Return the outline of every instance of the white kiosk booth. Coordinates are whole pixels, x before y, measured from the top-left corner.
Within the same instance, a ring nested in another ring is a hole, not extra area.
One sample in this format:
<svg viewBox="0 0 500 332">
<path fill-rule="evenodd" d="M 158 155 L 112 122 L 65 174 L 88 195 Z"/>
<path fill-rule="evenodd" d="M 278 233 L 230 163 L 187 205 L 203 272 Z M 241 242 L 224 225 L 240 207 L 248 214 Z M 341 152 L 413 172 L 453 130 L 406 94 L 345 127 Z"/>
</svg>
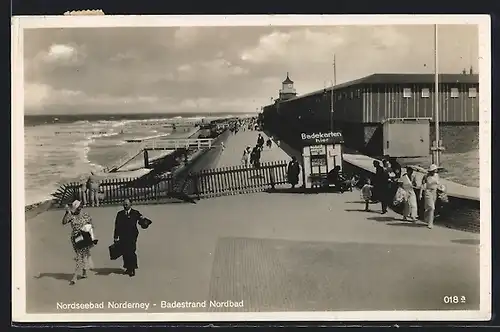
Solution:
<svg viewBox="0 0 500 332">
<path fill-rule="evenodd" d="M 321 180 L 325 178 L 328 173 L 336 166 L 340 166 L 342 171 L 342 144 L 344 143 L 342 133 L 331 131 L 329 132 L 307 133 L 301 133 L 303 165 L 303 182 L 305 188 L 313 188 L 317 186 Z"/>
</svg>

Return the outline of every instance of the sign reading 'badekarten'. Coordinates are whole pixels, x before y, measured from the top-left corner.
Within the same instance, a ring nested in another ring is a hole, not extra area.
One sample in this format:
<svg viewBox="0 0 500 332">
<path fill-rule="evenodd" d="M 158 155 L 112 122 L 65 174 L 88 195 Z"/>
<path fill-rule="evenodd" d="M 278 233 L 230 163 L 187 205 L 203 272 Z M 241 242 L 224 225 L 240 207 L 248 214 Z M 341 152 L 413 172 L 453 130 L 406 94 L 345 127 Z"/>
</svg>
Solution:
<svg viewBox="0 0 500 332">
<path fill-rule="evenodd" d="M 329 132 L 307 133 L 302 133 L 301 136 L 302 143 L 305 145 L 328 144 L 336 144 L 343 143 L 343 137 L 341 132 L 335 132 L 331 131 Z"/>
</svg>

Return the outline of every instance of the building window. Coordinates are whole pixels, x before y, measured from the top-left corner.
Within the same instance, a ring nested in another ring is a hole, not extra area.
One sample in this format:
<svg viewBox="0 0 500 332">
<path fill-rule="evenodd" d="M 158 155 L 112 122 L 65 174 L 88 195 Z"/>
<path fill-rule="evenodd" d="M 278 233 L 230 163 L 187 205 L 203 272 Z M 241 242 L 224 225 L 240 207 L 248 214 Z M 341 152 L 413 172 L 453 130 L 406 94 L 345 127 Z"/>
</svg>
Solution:
<svg viewBox="0 0 500 332">
<path fill-rule="evenodd" d="M 459 92 L 458 88 L 451 88 L 450 95 L 451 98 L 458 98 L 459 96 Z"/>
<path fill-rule="evenodd" d="M 469 88 L 469 98 L 476 98 L 477 96 L 477 89 L 475 88 Z"/>
<path fill-rule="evenodd" d="M 412 94 L 411 88 L 404 88 L 403 91 L 403 97 L 406 98 L 411 98 L 411 94 Z"/>
<path fill-rule="evenodd" d="M 421 97 L 424 98 L 429 98 L 430 96 L 430 89 L 428 88 L 423 88 L 421 92 Z"/>
</svg>

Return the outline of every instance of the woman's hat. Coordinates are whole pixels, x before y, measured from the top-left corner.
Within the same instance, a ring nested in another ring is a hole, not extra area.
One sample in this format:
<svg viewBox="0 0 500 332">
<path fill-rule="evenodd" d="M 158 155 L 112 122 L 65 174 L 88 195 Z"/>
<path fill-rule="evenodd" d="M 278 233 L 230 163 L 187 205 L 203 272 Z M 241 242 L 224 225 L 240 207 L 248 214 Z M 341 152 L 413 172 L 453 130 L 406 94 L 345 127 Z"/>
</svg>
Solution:
<svg viewBox="0 0 500 332">
<path fill-rule="evenodd" d="M 76 201 L 73 201 L 71 208 L 71 212 L 75 212 L 81 205 L 81 202 L 78 200 L 74 200 Z"/>
<path fill-rule="evenodd" d="M 433 164 L 431 164 L 429 168 L 430 173 L 432 171 L 437 171 L 438 169 L 437 165 Z"/>
</svg>

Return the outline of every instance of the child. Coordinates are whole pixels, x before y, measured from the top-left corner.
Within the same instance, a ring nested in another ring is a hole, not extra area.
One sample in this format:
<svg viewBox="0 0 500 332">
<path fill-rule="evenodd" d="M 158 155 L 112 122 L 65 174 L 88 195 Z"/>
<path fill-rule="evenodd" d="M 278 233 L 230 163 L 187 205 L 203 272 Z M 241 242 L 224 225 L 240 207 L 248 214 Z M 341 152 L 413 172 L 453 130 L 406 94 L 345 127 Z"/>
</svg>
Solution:
<svg viewBox="0 0 500 332">
<path fill-rule="evenodd" d="M 372 197 L 372 193 L 373 185 L 371 185 L 371 181 L 370 178 L 367 178 L 365 184 L 362 188 L 361 191 L 362 199 L 364 200 L 365 204 L 365 211 L 369 211 L 369 204 Z"/>
</svg>

